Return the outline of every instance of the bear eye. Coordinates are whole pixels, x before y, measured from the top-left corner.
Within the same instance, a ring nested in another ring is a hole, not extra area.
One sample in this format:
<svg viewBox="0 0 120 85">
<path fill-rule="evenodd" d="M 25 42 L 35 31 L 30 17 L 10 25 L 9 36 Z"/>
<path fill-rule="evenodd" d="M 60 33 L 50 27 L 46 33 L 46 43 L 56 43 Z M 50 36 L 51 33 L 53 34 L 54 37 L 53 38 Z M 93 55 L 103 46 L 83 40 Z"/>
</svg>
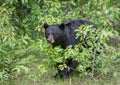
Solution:
<svg viewBox="0 0 120 85">
<path fill-rule="evenodd" d="M 53 33 L 53 36 L 55 36 L 55 33 Z"/>
<path fill-rule="evenodd" d="M 46 34 L 48 37 L 50 33 L 46 33 Z"/>
</svg>

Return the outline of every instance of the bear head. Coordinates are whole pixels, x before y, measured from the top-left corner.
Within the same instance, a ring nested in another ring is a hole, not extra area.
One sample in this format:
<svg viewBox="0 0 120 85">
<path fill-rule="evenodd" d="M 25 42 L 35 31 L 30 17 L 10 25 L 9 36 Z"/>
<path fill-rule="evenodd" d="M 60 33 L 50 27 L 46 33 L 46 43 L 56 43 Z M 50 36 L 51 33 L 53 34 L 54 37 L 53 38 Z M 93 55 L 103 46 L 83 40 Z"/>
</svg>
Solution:
<svg viewBox="0 0 120 85">
<path fill-rule="evenodd" d="M 65 24 L 63 24 L 63 23 L 59 25 L 57 24 L 53 25 L 49 25 L 46 23 L 45 22 L 44 26 L 46 39 L 48 43 L 52 44 L 57 43 L 60 39 L 64 37 L 64 32 Z"/>
</svg>

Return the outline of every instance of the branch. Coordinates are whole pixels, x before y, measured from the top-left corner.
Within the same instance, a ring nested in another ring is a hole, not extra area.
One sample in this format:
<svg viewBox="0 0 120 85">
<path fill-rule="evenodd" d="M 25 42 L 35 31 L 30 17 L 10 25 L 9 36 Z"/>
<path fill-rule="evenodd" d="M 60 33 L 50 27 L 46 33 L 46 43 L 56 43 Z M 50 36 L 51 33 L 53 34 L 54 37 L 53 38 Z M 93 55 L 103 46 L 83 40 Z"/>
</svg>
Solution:
<svg viewBox="0 0 120 85">
<path fill-rule="evenodd" d="M 94 53 L 92 63 L 92 76 L 93 80 L 95 80 L 94 75 L 94 65 L 96 52 L 95 50 Z"/>
</svg>

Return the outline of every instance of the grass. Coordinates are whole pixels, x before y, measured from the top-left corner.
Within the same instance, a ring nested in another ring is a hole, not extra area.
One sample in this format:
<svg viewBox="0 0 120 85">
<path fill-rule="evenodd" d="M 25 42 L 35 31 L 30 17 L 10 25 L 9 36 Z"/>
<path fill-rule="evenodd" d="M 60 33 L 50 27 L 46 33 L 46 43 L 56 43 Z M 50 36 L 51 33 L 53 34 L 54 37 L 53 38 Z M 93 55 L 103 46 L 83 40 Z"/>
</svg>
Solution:
<svg viewBox="0 0 120 85">
<path fill-rule="evenodd" d="M 98 80 L 94 80 L 89 78 L 83 78 L 81 79 L 77 77 L 78 78 L 74 77 L 73 78 L 70 84 L 69 79 L 63 79 L 65 80 L 60 79 L 56 79 L 50 76 L 46 75 L 44 76 L 39 79 L 39 81 L 33 81 L 35 82 L 26 79 L 24 78 L 20 80 L 19 79 L 17 80 L 13 80 L 0 84 L 1 85 L 120 85 L 120 75 L 118 75 L 115 77 L 107 78 L 103 78 L 102 80 L 102 78 Z"/>
</svg>

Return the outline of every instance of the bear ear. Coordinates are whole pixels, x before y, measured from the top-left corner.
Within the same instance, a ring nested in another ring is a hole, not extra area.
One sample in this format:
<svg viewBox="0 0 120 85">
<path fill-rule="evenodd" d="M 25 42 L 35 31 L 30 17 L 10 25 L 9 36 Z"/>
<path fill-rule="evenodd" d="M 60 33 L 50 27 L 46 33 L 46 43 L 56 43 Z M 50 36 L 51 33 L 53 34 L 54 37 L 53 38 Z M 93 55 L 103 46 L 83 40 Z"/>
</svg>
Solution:
<svg viewBox="0 0 120 85">
<path fill-rule="evenodd" d="M 46 30 L 49 26 L 46 22 L 43 26 Z"/>
<path fill-rule="evenodd" d="M 59 26 L 61 30 L 64 30 L 65 26 L 65 24 L 63 23 L 59 25 Z"/>
</svg>

